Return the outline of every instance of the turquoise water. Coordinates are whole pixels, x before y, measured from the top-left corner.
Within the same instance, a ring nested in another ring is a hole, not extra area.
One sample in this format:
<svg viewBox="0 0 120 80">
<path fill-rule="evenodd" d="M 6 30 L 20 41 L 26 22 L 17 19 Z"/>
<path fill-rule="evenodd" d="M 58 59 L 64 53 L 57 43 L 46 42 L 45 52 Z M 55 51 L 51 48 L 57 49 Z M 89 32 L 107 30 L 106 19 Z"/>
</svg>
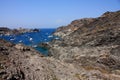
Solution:
<svg viewBox="0 0 120 80">
<path fill-rule="evenodd" d="M 4 39 L 13 43 L 18 44 L 16 43 L 21 43 L 25 45 L 30 46 L 34 48 L 42 53 L 46 55 L 48 54 L 48 50 L 44 48 L 40 47 L 38 47 L 38 43 L 39 44 L 43 42 L 48 42 L 56 38 L 56 37 L 51 34 L 56 30 L 54 29 L 40 29 L 40 32 L 32 32 L 16 35 L 8 35 L 10 36 L 5 35 L 1 35 L 0 38 L 3 39 Z"/>
</svg>

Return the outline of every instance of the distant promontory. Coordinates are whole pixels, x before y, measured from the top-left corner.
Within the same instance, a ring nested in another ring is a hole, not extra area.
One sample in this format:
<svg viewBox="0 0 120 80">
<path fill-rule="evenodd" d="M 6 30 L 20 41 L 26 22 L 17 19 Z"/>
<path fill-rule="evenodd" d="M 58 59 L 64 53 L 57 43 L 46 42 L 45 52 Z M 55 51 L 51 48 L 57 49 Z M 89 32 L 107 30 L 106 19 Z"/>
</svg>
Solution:
<svg viewBox="0 0 120 80">
<path fill-rule="evenodd" d="M 11 29 L 7 27 L 0 27 L 0 34 L 7 35 L 16 34 L 20 34 L 28 32 L 39 32 L 40 30 L 36 28 L 34 29 L 21 28 L 20 26 L 20 28 L 12 29 Z"/>
</svg>

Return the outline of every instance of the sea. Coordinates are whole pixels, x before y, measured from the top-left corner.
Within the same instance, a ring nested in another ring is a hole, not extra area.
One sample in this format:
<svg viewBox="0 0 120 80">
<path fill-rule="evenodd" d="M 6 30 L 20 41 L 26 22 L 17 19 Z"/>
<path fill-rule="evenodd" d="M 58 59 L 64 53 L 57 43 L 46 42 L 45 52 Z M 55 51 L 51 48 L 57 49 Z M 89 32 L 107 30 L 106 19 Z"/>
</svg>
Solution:
<svg viewBox="0 0 120 80">
<path fill-rule="evenodd" d="M 55 36 L 52 35 L 55 30 L 56 29 L 40 29 L 40 31 L 38 32 L 28 32 L 17 35 L 0 35 L 0 39 L 4 39 L 11 42 L 15 44 L 21 43 L 27 46 L 31 46 L 32 47 L 41 53 L 47 56 L 48 54 L 48 50 L 45 48 L 38 46 L 39 44 L 45 42 L 49 42 L 53 40 L 54 39 L 59 39 L 57 38 L 59 37 Z"/>
</svg>

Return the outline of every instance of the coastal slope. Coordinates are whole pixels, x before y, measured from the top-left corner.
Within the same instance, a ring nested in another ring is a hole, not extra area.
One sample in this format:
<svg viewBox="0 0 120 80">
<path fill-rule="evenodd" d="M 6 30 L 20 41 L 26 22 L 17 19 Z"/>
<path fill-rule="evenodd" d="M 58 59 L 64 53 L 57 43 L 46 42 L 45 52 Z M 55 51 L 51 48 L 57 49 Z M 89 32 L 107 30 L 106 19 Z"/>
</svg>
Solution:
<svg viewBox="0 0 120 80">
<path fill-rule="evenodd" d="M 96 18 L 86 18 L 79 20 L 73 21 L 72 24 L 68 25 L 66 29 L 66 27 L 60 28 L 54 34 L 58 35 L 58 37 L 60 33 L 61 39 L 59 40 L 54 40 L 50 42 L 50 43 L 46 45 L 49 50 L 49 52 L 50 52 L 48 57 L 46 57 L 32 48 L 26 46 L 22 44 L 14 44 L 4 40 L 0 39 L 0 80 L 120 80 L 120 21 L 120 11 L 116 11 L 118 12 L 107 12 L 100 17 Z M 75 26 L 70 26 L 73 25 Z"/>
<path fill-rule="evenodd" d="M 49 47 L 50 55 L 57 59 L 61 60 L 68 63 L 78 63 L 76 64 L 82 66 L 90 70 L 92 70 L 103 69 L 103 71 L 106 71 L 107 68 L 109 74 L 113 73 L 116 74 L 116 71 L 120 71 L 120 32 L 120 11 L 115 11 L 117 12 L 107 12 L 105 13 L 101 16 L 97 18 L 86 18 L 78 20 L 73 21 L 71 24 L 63 28 L 58 28 L 58 30 L 53 34 L 61 37 L 61 40 L 54 40 L 49 44 L 50 48 Z M 118 80 L 113 78 L 111 78 L 109 79 L 112 80 Z M 118 72 L 117 75 L 119 75 Z M 72 29 L 71 27 L 72 25 Z M 64 35 L 61 35 L 62 34 Z"/>
<path fill-rule="evenodd" d="M 61 29 L 60 31 L 58 27 L 58 29 L 54 34 L 59 36 L 59 33 L 63 33 L 64 35 L 61 40 L 54 40 L 50 43 L 51 49 L 50 48 L 51 53 L 54 57 L 58 57 L 63 59 L 62 56 L 63 54 L 64 56 L 64 58 L 69 56 L 73 57 L 74 54 L 79 55 L 84 53 L 85 54 L 86 52 L 86 55 L 97 54 L 97 53 L 99 54 L 103 52 L 103 51 L 106 52 L 106 53 L 112 51 L 110 50 L 120 45 L 120 15 L 120 11 L 116 11 L 118 12 L 108 12 L 104 13 L 101 17 L 95 18 L 91 20 L 91 18 L 84 22 L 82 23 L 85 25 L 76 24 L 80 22 L 80 24 L 83 19 L 79 20 L 74 20 L 79 22 L 72 24 L 71 22 L 71 25 L 75 25 L 78 26 L 78 29 L 74 30 L 71 30 L 70 33 L 66 32 L 66 34 L 62 32 L 65 31 L 60 28 Z M 66 29 L 71 29 L 69 25 L 68 25 Z M 55 49 L 59 51 L 57 52 L 55 52 L 54 54 Z M 87 22 L 86 23 L 86 24 L 83 23 Z M 70 35 L 65 35 L 68 34 Z M 98 52 L 95 52 L 96 51 Z M 90 53 L 91 52 L 93 53 Z"/>
</svg>

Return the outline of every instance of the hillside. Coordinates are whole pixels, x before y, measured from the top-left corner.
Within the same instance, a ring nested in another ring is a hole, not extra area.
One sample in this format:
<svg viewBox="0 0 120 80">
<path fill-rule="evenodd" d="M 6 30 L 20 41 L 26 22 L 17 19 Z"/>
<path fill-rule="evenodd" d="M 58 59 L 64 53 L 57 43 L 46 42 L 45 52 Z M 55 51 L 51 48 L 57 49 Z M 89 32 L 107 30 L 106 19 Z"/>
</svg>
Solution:
<svg viewBox="0 0 120 80">
<path fill-rule="evenodd" d="M 55 53 L 56 54 L 60 54 L 61 55 L 62 53 L 65 54 L 67 52 L 70 53 L 69 52 L 74 53 L 74 51 L 71 51 L 71 49 L 74 50 L 74 48 L 78 48 L 78 50 L 79 50 L 84 47 L 89 49 L 91 48 L 95 48 L 100 47 L 98 48 L 106 47 L 103 49 L 110 47 L 112 48 L 114 46 L 119 46 L 120 44 L 120 21 L 119 23 L 120 19 L 120 11 L 116 11 L 118 12 L 107 12 L 102 15 L 102 16 L 91 20 L 91 18 L 87 20 L 86 25 L 84 21 L 83 23 L 84 25 L 77 24 L 82 22 L 80 21 L 84 19 L 78 20 L 76 21 L 78 22 L 73 24 L 74 20 L 71 24 L 71 25 L 75 25 L 78 26 L 78 29 L 74 30 L 72 30 L 68 33 L 67 31 L 66 34 L 65 33 L 63 37 L 62 35 L 62 41 L 52 41 L 51 44 L 53 49 L 54 45 L 52 44 L 54 44 L 59 47 L 63 48 L 66 52 L 64 53 L 65 52 L 60 53 L 59 52 L 58 50 L 58 53 Z M 55 31 L 57 32 L 53 34 L 63 33 L 64 30 L 58 30 L 60 31 Z M 71 29 L 69 28 L 70 26 L 68 25 L 66 29 Z M 68 51 L 66 49 L 64 48 L 69 48 L 68 49 Z M 55 52 L 51 52 L 53 55 L 54 53 Z M 79 52 L 83 53 L 80 51 L 79 51 Z M 76 53 L 78 53 L 77 51 Z M 89 20 L 91 21 L 88 21 Z"/>
<path fill-rule="evenodd" d="M 43 45 L 43 46 L 48 48 L 50 53 L 48 57 L 43 56 L 43 55 L 32 48 L 26 46 L 22 44 L 14 44 L 1 39 L 0 40 L 0 80 L 120 80 L 120 21 L 120 11 L 116 11 L 118 12 L 108 12 L 97 18 L 86 18 L 78 20 L 73 21 L 70 25 L 66 26 L 67 27 L 59 28 L 54 34 L 62 37 L 61 38 L 60 40 L 54 40 L 48 44 Z"/>
<path fill-rule="evenodd" d="M 111 72 L 118 71 L 119 73 L 120 67 L 119 69 L 120 63 L 120 11 L 115 11 L 117 12 L 107 12 L 105 13 L 101 16 L 97 18 L 86 18 L 86 20 L 84 19 L 76 20 L 71 23 L 70 25 L 66 26 L 66 28 L 59 28 L 54 34 L 54 35 L 61 36 L 62 40 L 53 40 L 49 45 L 50 47 L 49 52 L 50 50 L 50 55 L 57 59 L 67 62 L 73 63 L 77 62 L 77 65 L 80 65 L 88 68 L 90 71 L 99 67 L 101 69 L 106 69 L 109 71 L 110 69 L 109 75 Z M 71 25 L 76 25 L 72 27 L 72 28 L 76 28 L 77 25 L 77 29 L 73 30 L 71 28 Z M 112 80 L 117 80 L 119 79 L 115 79 L 109 78 Z M 62 33 L 63 34 L 62 37 L 60 34 Z M 65 32 L 64 31 L 63 33 L 64 29 L 66 29 Z M 73 23 L 73 22 L 75 22 L 77 23 Z M 103 79 L 101 80 L 106 80 L 104 79 Z M 69 30 L 70 29 L 72 30 Z"/>
</svg>

